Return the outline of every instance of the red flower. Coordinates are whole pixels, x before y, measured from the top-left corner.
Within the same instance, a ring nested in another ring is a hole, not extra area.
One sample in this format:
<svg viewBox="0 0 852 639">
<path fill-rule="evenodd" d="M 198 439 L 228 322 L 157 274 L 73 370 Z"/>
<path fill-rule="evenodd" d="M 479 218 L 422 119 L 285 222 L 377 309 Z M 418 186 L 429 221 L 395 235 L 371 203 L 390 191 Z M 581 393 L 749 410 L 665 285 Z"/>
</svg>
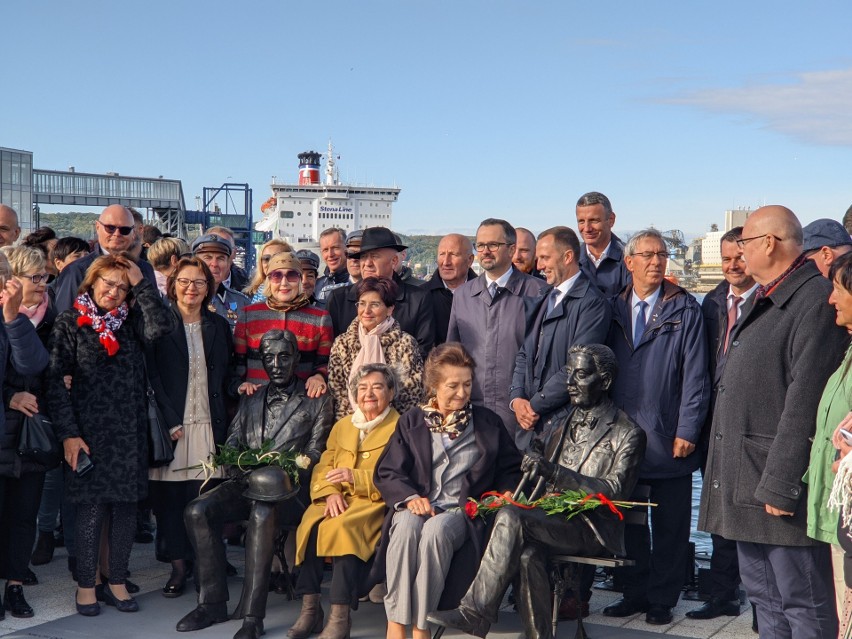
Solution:
<svg viewBox="0 0 852 639">
<path fill-rule="evenodd" d="M 478 506 L 476 502 L 472 501 L 468 501 L 465 505 L 465 511 L 466 515 L 472 519 L 475 519 L 478 513 Z"/>
</svg>

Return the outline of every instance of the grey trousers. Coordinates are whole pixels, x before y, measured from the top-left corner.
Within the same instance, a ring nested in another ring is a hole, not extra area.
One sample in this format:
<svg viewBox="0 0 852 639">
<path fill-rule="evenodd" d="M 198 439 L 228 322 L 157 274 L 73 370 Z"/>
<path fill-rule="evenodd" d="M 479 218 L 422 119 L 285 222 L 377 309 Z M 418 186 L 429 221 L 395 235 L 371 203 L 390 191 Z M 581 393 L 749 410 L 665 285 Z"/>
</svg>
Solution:
<svg viewBox="0 0 852 639">
<path fill-rule="evenodd" d="M 737 543 L 741 579 L 749 598 L 756 606 L 761 639 L 835 639 L 838 629 L 830 551 L 828 544 L 804 547 L 782 546 L 742 542 Z"/>
<path fill-rule="evenodd" d="M 462 546 L 467 537 L 466 515 L 459 511 L 441 513 L 431 517 L 415 515 L 407 510 L 401 510 L 394 515 L 390 530 L 387 552 L 387 595 L 384 600 L 387 620 L 409 626 L 412 622 L 418 628 L 426 631 L 429 627 L 425 617 L 437 608 L 454 552 Z"/>
</svg>

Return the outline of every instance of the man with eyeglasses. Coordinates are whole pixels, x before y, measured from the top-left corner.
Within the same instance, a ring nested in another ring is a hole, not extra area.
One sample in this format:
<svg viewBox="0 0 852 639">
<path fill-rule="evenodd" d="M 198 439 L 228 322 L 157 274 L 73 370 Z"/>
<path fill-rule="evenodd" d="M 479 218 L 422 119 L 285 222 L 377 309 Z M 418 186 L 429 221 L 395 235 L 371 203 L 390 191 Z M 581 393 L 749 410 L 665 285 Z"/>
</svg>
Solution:
<svg viewBox="0 0 852 639">
<path fill-rule="evenodd" d="M 639 473 L 639 483 L 651 486 L 650 501 L 659 505 L 651 510 L 651 539 L 647 527 L 625 534 L 627 555 L 637 561 L 635 567 L 625 568 L 623 598 L 604 609 L 604 616 L 624 617 L 645 611 L 647 624 L 664 625 L 672 622 L 672 609 L 677 603 L 687 570 L 692 498 L 692 474 L 700 467 L 701 457 L 696 450 L 707 413 L 710 391 L 707 344 L 701 309 L 695 298 L 682 288 L 664 279 L 668 257 L 666 245 L 659 231 L 648 228 L 632 236 L 625 247 L 625 265 L 632 275 L 632 284 L 611 300 L 613 315 L 607 343 L 617 357 L 620 373 L 613 387 L 612 396 L 617 406 L 626 413 L 647 433 L 647 448 Z"/>
<path fill-rule="evenodd" d="M 4 204 L 0 204 L 0 248 L 7 246 L 13 246 L 18 239 L 21 231 L 19 224 L 18 215 L 14 209 Z"/>
<path fill-rule="evenodd" d="M 771 631 L 775 637 L 837 637 L 838 625 L 829 545 L 807 537 L 807 490 L 802 479 L 809 462 L 819 402 L 827 380 L 840 364 L 849 341 L 846 331 L 835 323 L 835 311 L 827 302 L 833 287 L 803 251 L 803 230 L 792 210 L 774 205 L 760 208 L 747 218 L 739 244 L 749 271 L 759 285 L 729 336 L 726 363 L 717 390 L 698 525 L 699 529 L 736 541 L 741 577 L 750 601 L 756 605 L 760 634 Z"/>
<path fill-rule="evenodd" d="M 319 238 L 320 252 L 326 267 L 324 275 L 316 280 L 315 295 L 316 303 L 324 309 L 328 297 L 332 290 L 346 286 L 350 283 L 349 273 L 347 267 L 346 233 L 343 229 L 332 227 L 322 231 Z"/>
<path fill-rule="evenodd" d="M 515 439 L 521 429 L 510 406 L 510 390 L 515 359 L 526 335 L 526 326 L 524 300 L 538 296 L 547 289 L 547 282 L 523 273 L 513 267 L 512 261 L 516 243 L 516 229 L 503 219 L 489 218 L 479 224 L 474 245 L 483 274 L 459 286 L 454 293 L 446 341 L 460 341 L 476 362 L 479 373 L 474 376 L 471 397 L 472 403 L 489 408 L 500 416 L 510 435 Z"/>
<path fill-rule="evenodd" d="M 92 252 L 70 264 L 60 273 L 55 283 L 55 306 L 58 313 L 71 308 L 78 293 L 78 289 L 84 278 L 87 270 L 94 260 L 102 255 L 128 253 L 136 240 L 135 221 L 130 210 L 121 205 L 110 205 L 104 209 L 95 224 L 98 243 Z M 149 263 L 138 259 L 137 263 L 143 275 L 153 286 L 157 286 L 154 269 Z"/>
<path fill-rule="evenodd" d="M 428 290 L 402 281 L 394 271 L 399 259 L 399 252 L 407 248 L 399 243 L 391 230 L 383 227 L 372 227 L 364 230 L 358 251 L 350 253 L 350 257 L 359 259 L 361 277 L 384 277 L 391 278 L 399 285 L 393 316 L 399 323 L 402 330 L 417 339 L 424 360 L 434 344 L 434 322 Z M 356 316 L 357 295 L 353 284 L 333 290 L 328 298 L 327 308 L 332 320 L 335 336 L 344 333 Z"/>
<path fill-rule="evenodd" d="M 624 261 L 624 243 L 612 231 L 616 217 L 609 199 L 604 194 L 597 192 L 589 192 L 579 198 L 576 207 L 576 214 L 578 229 L 584 243 L 581 249 L 579 260 L 581 269 L 607 297 L 613 297 L 623 290 L 630 281 L 631 276 Z"/>
<path fill-rule="evenodd" d="M 232 248 L 230 242 L 216 234 L 205 234 L 194 240 L 191 247 L 193 254 L 199 257 L 209 268 L 213 276 L 217 288 L 209 306 L 209 310 L 223 316 L 228 322 L 233 333 L 237 322 L 243 315 L 243 310 L 246 305 L 250 304 L 250 300 L 246 295 L 227 286 L 225 282 L 230 276 L 230 272 Z"/>
</svg>

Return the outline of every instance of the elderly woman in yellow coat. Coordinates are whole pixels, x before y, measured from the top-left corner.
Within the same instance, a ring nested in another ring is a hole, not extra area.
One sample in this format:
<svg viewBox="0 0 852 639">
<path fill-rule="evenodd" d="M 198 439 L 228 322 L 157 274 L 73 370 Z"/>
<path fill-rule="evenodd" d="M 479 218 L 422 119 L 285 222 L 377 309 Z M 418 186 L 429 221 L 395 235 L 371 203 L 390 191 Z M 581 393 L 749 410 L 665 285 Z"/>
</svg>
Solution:
<svg viewBox="0 0 852 639">
<path fill-rule="evenodd" d="M 337 422 L 330 433 L 325 451 L 312 472 L 311 487 L 311 504 L 305 512 L 296 536 L 296 564 L 301 566 L 295 593 L 302 595 L 302 609 L 299 617 L 287 635 L 292 639 L 305 639 L 322 628 L 320 639 L 348 639 L 351 625 L 350 608 L 357 608 L 357 592 L 378 542 L 385 513 L 385 503 L 372 481 L 376 463 L 396 428 L 399 414 L 391 405 L 397 383 L 392 369 L 384 364 L 367 364 L 360 368 L 350 381 L 352 394 L 356 398 L 357 410 Z M 320 604 L 320 588 L 325 557 L 333 557 L 333 572 L 330 596 L 331 610 L 328 622 L 323 630 L 323 609 Z"/>
</svg>

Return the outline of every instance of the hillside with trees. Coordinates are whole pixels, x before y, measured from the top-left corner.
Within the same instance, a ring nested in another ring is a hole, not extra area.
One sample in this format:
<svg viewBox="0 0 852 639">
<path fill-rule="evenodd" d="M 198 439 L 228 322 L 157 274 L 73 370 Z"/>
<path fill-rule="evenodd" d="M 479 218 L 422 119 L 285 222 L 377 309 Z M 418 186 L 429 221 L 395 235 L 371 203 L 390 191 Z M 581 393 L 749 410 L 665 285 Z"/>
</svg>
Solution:
<svg viewBox="0 0 852 639">
<path fill-rule="evenodd" d="M 46 226 L 54 229 L 58 237 L 74 236 L 88 240 L 95 237 L 95 228 L 94 224 L 100 215 L 96 213 L 88 213 L 70 212 L 68 213 L 40 213 L 39 218 L 39 222 L 40 226 Z"/>
</svg>

